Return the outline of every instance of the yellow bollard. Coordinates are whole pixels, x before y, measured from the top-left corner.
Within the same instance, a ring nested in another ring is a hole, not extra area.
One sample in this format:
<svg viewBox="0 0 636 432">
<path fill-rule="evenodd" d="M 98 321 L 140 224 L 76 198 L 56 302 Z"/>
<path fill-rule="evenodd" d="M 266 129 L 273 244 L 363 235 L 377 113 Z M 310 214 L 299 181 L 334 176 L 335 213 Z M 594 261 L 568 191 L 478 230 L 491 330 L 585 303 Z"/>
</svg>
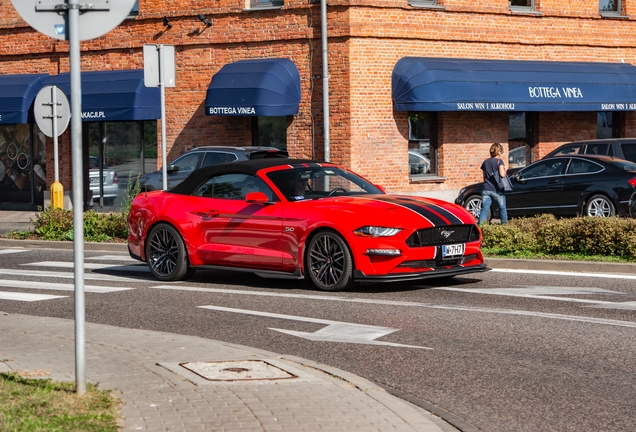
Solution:
<svg viewBox="0 0 636 432">
<path fill-rule="evenodd" d="M 51 205 L 55 208 L 63 209 L 64 191 L 63 187 L 61 183 L 56 180 L 51 186 L 50 191 L 51 201 Z"/>
</svg>

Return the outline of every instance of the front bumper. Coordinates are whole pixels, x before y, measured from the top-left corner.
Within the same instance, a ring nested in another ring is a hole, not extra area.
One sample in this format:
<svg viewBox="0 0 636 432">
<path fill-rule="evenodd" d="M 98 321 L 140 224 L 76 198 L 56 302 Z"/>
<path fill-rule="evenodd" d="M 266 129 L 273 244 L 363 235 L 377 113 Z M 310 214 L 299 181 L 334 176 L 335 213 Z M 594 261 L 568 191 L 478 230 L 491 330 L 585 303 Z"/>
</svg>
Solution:
<svg viewBox="0 0 636 432">
<path fill-rule="evenodd" d="M 472 266 L 455 266 L 448 268 L 442 268 L 410 273 L 405 273 L 381 275 L 366 275 L 362 272 L 358 270 L 354 270 L 354 280 L 357 282 L 388 282 L 411 281 L 449 277 L 453 276 L 481 272 L 485 272 L 491 270 L 484 262 L 483 264 Z"/>
</svg>

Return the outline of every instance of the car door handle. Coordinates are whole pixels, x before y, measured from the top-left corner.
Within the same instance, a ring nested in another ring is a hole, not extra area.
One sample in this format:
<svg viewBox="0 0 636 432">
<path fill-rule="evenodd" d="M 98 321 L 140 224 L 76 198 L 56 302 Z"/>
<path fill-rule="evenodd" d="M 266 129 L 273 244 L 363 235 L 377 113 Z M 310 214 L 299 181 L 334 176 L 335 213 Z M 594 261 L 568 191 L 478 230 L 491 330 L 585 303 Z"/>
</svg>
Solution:
<svg viewBox="0 0 636 432">
<path fill-rule="evenodd" d="M 555 184 L 559 183 L 559 179 L 555 179 L 550 181 L 546 184 Z"/>
<path fill-rule="evenodd" d="M 204 212 L 191 212 L 191 214 L 205 218 L 218 217 L 220 214 L 220 212 L 215 210 L 210 210 L 212 211 Z"/>
</svg>

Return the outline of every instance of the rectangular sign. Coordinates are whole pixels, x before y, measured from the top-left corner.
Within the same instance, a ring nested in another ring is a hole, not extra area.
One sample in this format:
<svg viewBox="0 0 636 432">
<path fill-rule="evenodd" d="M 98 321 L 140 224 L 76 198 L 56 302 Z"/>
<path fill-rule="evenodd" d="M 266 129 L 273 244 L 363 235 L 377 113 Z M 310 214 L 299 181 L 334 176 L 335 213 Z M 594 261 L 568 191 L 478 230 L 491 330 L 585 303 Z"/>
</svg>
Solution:
<svg viewBox="0 0 636 432">
<path fill-rule="evenodd" d="M 175 56 L 175 49 L 173 45 L 161 45 L 147 44 L 143 46 L 144 62 L 144 83 L 146 87 L 159 87 L 162 83 L 164 87 L 175 87 L 176 83 Z M 161 68 L 163 68 L 164 84 L 160 80 Z"/>
</svg>

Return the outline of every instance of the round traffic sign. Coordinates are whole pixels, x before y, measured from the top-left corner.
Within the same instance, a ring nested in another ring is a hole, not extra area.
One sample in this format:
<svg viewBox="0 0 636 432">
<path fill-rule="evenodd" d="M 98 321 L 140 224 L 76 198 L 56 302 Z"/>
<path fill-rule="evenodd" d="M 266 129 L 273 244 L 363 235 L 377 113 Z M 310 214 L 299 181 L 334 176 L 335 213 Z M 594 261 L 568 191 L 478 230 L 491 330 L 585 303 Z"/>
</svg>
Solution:
<svg viewBox="0 0 636 432">
<path fill-rule="evenodd" d="M 127 17 L 135 4 L 135 0 L 93 0 L 89 3 L 81 2 L 84 9 L 80 9 L 79 20 L 79 40 L 88 40 L 102 36 L 116 27 Z M 71 3 L 60 0 L 12 0 L 13 6 L 23 19 L 32 27 L 39 32 L 54 38 L 64 40 L 69 39 L 66 17 L 66 13 L 59 6 L 69 7 Z M 80 6 L 79 0 L 75 5 Z"/>
<path fill-rule="evenodd" d="M 57 136 L 61 135 L 66 129 L 68 125 L 70 117 L 70 107 L 69 102 L 64 93 L 59 87 L 50 85 L 42 88 L 38 93 L 34 102 L 34 114 L 36 122 L 42 132 L 49 137 L 53 137 L 53 129 L 54 111 L 55 113 L 55 120 L 57 120 Z"/>
</svg>

